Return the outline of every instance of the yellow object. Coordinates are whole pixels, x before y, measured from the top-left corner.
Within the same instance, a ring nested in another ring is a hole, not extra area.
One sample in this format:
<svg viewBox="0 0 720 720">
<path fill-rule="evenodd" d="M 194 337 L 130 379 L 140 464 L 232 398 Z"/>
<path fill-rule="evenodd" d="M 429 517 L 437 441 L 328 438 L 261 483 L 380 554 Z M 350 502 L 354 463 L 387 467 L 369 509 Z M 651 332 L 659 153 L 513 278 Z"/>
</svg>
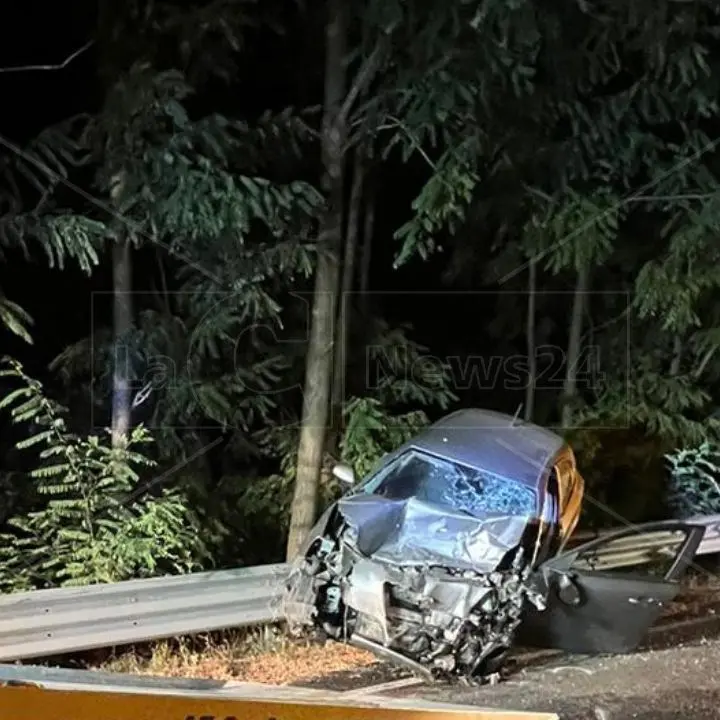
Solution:
<svg viewBox="0 0 720 720">
<path fill-rule="evenodd" d="M 41 668 L 14 668 L 15 672 L 5 673 L 0 665 L 0 683 L 11 674 L 17 677 L 0 685 L 0 720 L 557 720 L 556 714 L 495 710 L 456 705 L 448 705 L 413 699 L 395 699 L 372 695 L 343 697 L 344 693 L 240 683 L 236 685 L 227 684 L 209 689 L 198 689 L 198 682 L 186 681 L 187 690 L 183 688 L 183 681 L 168 681 L 164 684 L 162 679 L 142 679 L 84 671 L 49 671 L 48 675 L 65 675 L 65 680 L 32 680 L 27 683 L 20 679 L 24 670 L 41 672 Z"/>
<path fill-rule="evenodd" d="M 569 446 L 565 445 L 558 455 L 555 462 L 554 467 L 558 482 L 558 487 L 560 510 L 560 520 L 562 544 L 571 536 L 579 520 L 583 497 L 585 481 L 577 469 L 574 453 Z"/>
</svg>

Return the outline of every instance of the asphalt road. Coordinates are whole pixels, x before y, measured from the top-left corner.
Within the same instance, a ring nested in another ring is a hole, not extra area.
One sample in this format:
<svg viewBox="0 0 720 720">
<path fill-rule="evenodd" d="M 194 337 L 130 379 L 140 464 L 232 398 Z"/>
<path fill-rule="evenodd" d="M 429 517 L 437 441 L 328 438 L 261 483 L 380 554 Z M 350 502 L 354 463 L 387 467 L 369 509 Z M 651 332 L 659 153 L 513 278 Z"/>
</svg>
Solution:
<svg viewBox="0 0 720 720">
<path fill-rule="evenodd" d="M 543 668 L 522 670 L 510 680 L 495 686 L 486 686 L 478 688 L 433 686 L 393 693 L 397 695 L 420 694 L 423 698 L 490 708 L 545 711 L 557 713 L 562 720 L 714 720 L 720 719 L 720 641 L 705 641 L 694 645 L 662 650 L 652 650 L 625 656 L 557 662 Z"/>
<path fill-rule="evenodd" d="M 629 655 L 597 657 L 577 656 L 556 658 L 544 665 L 526 667 L 513 674 L 507 681 L 494 686 L 472 687 L 431 685 L 388 693 L 396 696 L 419 695 L 428 699 L 493 708 L 556 712 L 564 720 L 720 720 L 720 640 L 700 636 L 666 648 L 672 639 L 663 638 L 641 651 Z"/>
<path fill-rule="evenodd" d="M 720 617 L 691 620 L 673 628 L 656 628 L 640 651 L 628 655 L 595 657 L 555 654 L 517 656 L 516 666 L 507 679 L 499 684 L 474 687 L 438 683 L 416 685 L 381 693 L 392 697 L 420 697 L 430 700 L 473 705 L 478 707 L 555 712 L 564 720 L 720 720 Z M 411 674 L 381 662 L 374 666 L 350 672 L 336 673 L 301 684 L 343 691 L 389 681 Z"/>
</svg>

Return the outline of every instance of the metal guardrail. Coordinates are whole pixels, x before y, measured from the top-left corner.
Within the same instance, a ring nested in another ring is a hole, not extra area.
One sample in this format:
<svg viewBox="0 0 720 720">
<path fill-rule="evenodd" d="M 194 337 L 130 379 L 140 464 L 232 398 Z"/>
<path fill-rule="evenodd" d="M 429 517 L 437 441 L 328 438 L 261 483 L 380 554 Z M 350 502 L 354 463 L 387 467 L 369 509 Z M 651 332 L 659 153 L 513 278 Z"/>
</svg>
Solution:
<svg viewBox="0 0 720 720">
<path fill-rule="evenodd" d="M 263 625 L 282 620 L 280 603 L 281 585 L 287 571 L 287 565 L 280 564 L 234 570 L 205 572 L 184 576 L 165 577 L 103 585 L 44 590 L 0 596 L 0 662 L 53 655 L 237 627 Z M 595 568 L 606 570 L 651 562 L 663 549 L 673 545 L 673 532 L 647 532 L 618 540 L 597 553 Z M 706 532 L 696 554 L 705 555 L 720 553 L 720 515 L 690 519 L 686 522 L 706 525 Z M 599 535 L 577 537 L 582 543 Z"/>
<path fill-rule="evenodd" d="M 642 546 L 639 546 L 638 539 L 632 536 L 619 539 L 595 553 L 590 553 L 586 556 L 578 558 L 574 564 L 574 568 L 595 571 L 617 569 L 655 563 L 664 560 L 671 560 L 675 558 L 679 545 L 683 543 L 686 536 L 682 531 L 659 531 L 645 534 L 642 541 Z"/>
<path fill-rule="evenodd" d="M 686 522 L 693 524 L 705 525 L 706 530 L 700 545 L 695 555 L 708 555 L 720 553 L 720 515 L 714 515 L 712 516 L 701 516 L 689 519 Z"/>
<path fill-rule="evenodd" d="M 267 624 L 281 619 L 280 600 L 281 583 L 286 571 L 284 564 L 230 570 L 205 572 L 182 576 L 163 577 L 102 585 L 53 589 L 0 596 L 0 661 L 38 657 L 228 628 Z"/>
</svg>

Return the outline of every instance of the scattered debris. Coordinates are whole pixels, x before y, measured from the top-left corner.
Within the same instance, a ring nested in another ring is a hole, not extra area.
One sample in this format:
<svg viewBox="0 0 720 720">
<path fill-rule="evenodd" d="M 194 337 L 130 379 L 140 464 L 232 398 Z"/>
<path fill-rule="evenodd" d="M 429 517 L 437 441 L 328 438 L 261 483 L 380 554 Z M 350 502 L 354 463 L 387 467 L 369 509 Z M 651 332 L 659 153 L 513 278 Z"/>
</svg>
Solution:
<svg viewBox="0 0 720 720">
<path fill-rule="evenodd" d="M 542 609 L 542 598 L 527 581 L 530 569 L 523 561 L 523 551 L 519 548 L 510 569 L 485 573 L 440 566 L 380 564 L 364 559 L 344 534 L 350 526 L 344 522 L 335 538 L 324 536 L 294 569 L 286 604 L 286 614 L 291 622 L 315 625 L 335 640 L 345 640 L 430 678 L 455 677 L 487 682 L 511 645 L 526 602 L 530 602 Z"/>
<path fill-rule="evenodd" d="M 562 667 L 552 668 L 548 671 L 553 674 L 557 674 L 560 672 L 570 671 L 574 671 L 583 673 L 587 675 L 592 675 L 594 671 L 588 670 L 590 669 L 574 666 L 560 666 Z"/>
</svg>

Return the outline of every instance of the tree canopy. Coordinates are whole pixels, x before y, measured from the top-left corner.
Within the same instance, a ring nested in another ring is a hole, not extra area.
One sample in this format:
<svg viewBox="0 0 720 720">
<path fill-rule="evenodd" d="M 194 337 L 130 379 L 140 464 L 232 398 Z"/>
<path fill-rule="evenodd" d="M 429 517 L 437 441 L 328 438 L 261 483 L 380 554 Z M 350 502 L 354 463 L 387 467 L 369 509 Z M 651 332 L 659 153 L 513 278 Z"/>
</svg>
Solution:
<svg viewBox="0 0 720 720">
<path fill-rule="evenodd" d="M 321 4 L 227 0 L 118 4 L 104 0 L 99 6 L 80 113 L 51 124 L 29 143 L 0 134 L 0 332 L 17 340 L 3 367 L 4 455 L 0 467 L 5 555 L 0 582 L 7 589 L 117 580 L 160 572 L 273 561 L 292 551 L 321 506 L 339 492 L 328 467 L 341 458 L 362 474 L 424 424 L 454 408 L 480 403 L 513 413 L 521 402 L 527 418 L 560 429 L 575 447 L 594 502 L 585 507 L 584 524 L 615 524 L 603 506 L 633 521 L 661 517 L 699 496 L 704 511 L 717 501 L 703 458 L 714 457 L 720 389 L 720 266 L 718 254 L 718 101 L 720 10 L 708 0 L 647 2 L 491 0 L 330 0 Z M 74 289 L 93 302 L 92 326 L 70 326 L 41 381 L 26 369 L 43 352 L 43 313 L 29 314 L 23 292 L 4 292 L 16 274 L 31 278 L 41 262 L 65 276 L 80 269 L 87 283 Z M 475 347 L 502 362 L 500 372 L 474 387 Z M 482 294 L 482 312 L 470 304 L 455 318 L 441 299 L 450 293 Z M 460 381 L 453 361 L 460 358 L 472 382 Z M 382 358 L 382 373 L 371 379 L 371 358 Z M 507 369 L 520 358 L 521 382 Z"/>
</svg>

